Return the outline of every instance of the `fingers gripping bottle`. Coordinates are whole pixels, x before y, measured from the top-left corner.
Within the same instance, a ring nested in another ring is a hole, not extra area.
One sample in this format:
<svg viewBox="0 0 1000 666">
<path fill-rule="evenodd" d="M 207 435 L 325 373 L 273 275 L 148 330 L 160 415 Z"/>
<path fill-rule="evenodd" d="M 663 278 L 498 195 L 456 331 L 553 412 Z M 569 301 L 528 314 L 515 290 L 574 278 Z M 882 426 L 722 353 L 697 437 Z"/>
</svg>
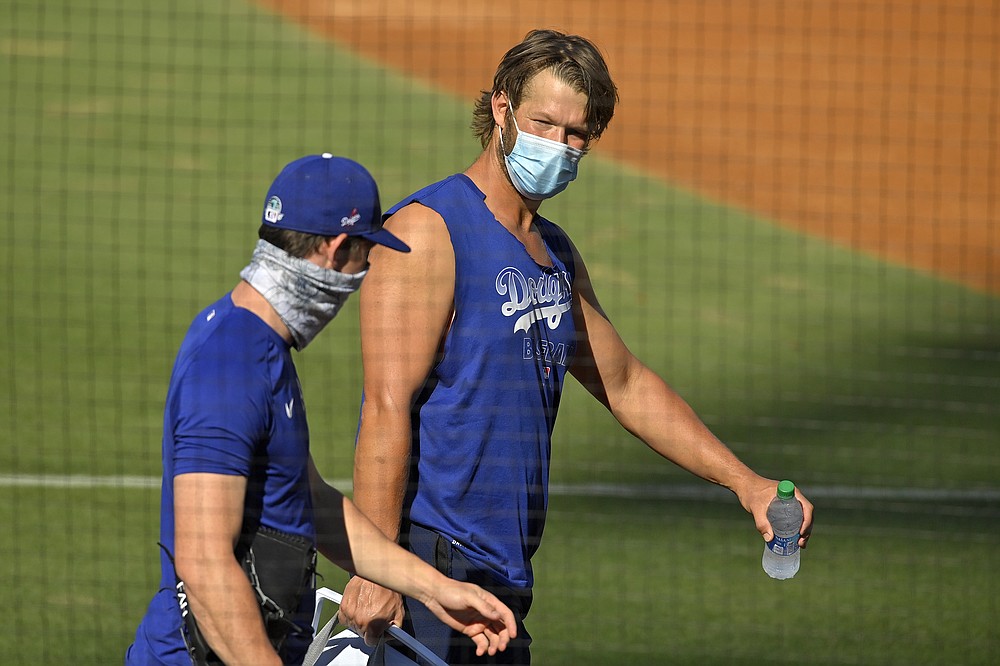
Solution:
<svg viewBox="0 0 1000 666">
<path fill-rule="evenodd" d="M 803 512 L 801 504 L 795 497 L 795 486 L 791 481 L 785 480 L 778 484 L 777 495 L 771 502 L 767 511 L 767 516 L 773 530 L 773 538 L 764 548 L 762 560 L 762 568 L 770 577 L 781 580 L 793 578 L 800 566 L 799 532 L 803 519 Z"/>
</svg>

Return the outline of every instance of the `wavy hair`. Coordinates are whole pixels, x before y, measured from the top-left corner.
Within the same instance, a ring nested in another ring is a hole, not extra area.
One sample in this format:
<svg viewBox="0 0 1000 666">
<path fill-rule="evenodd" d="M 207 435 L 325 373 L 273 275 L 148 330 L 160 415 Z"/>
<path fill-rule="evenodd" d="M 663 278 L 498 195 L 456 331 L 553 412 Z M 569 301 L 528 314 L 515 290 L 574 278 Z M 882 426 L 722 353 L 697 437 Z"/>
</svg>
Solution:
<svg viewBox="0 0 1000 666">
<path fill-rule="evenodd" d="M 484 148 L 490 143 L 495 125 L 492 110 L 492 96 L 498 92 L 505 92 L 513 109 L 519 108 L 528 84 L 538 72 L 549 69 L 562 81 L 587 97 L 586 115 L 588 126 L 588 142 L 599 138 L 611 121 L 619 96 L 606 63 L 598 48 L 586 38 L 553 30 L 533 30 L 527 34 L 523 41 L 507 51 L 497 68 L 491 89 L 482 91 L 475 105 L 471 127 Z"/>
</svg>

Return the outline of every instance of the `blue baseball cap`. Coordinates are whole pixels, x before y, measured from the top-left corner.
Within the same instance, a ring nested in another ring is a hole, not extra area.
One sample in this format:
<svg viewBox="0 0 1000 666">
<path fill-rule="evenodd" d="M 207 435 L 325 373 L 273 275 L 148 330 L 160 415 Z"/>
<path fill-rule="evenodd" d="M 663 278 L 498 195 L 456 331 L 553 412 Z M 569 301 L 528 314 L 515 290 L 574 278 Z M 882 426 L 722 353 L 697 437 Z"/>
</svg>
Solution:
<svg viewBox="0 0 1000 666">
<path fill-rule="evenodd" d="M 300 158 L 286 165 L 274 180 L 267 194 L 262 217 L 263 225 L 323 236 L 336 236 L 342 233 L 362 237 L 402 252 L 409 252 L 410 248 L 394 235 L 382 228 L 381 209 L 377 185 L 367 170 L 355 161 L 327 153 Z"/>
</svg>

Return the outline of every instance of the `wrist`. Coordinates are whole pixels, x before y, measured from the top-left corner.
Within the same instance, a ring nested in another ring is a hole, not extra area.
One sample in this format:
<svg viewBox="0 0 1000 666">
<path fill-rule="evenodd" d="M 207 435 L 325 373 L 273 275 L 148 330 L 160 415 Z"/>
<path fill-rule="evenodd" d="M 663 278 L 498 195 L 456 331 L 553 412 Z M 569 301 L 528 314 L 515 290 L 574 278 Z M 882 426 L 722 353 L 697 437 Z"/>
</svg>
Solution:
<svg viewBox="0 0 1000 666">
<path fill-rule="evenodd" d="M 737 497 L 743 506 L 747 506 L 754 489 L 764 478 L 747 468 L 745 472 L 739 475 L 729 484 L 725 484 Z"/>
<path fill-rule="evenodd" d="M 448 577 L 432 568 L 425 569 L 421 568 L 418 575 L 413 579 L 413 594 L 408 595 L 417 600 L 428 607 L 436 598 L 436 594 L 440 592 L 443 588 L 452 582 Z"/>
</svg>

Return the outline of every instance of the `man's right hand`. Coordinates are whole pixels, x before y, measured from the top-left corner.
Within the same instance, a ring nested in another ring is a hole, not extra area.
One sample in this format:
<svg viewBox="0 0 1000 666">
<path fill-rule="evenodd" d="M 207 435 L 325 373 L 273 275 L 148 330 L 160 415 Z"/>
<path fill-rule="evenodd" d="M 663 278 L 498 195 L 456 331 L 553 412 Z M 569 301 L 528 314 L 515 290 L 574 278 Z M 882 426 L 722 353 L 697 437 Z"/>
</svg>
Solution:
<svg viewBox="0 0 1000 666">
<path fill-rule="evenodd" d="M 339 622 L 349 627 L 365 640 L 366 645 L 375 646 L 381 636 L 390 624 L 401 626 L 405 614 L 401 595 L 358 576 L 354 576 L 347 582 L 339 610 Z"/>
</svg>

